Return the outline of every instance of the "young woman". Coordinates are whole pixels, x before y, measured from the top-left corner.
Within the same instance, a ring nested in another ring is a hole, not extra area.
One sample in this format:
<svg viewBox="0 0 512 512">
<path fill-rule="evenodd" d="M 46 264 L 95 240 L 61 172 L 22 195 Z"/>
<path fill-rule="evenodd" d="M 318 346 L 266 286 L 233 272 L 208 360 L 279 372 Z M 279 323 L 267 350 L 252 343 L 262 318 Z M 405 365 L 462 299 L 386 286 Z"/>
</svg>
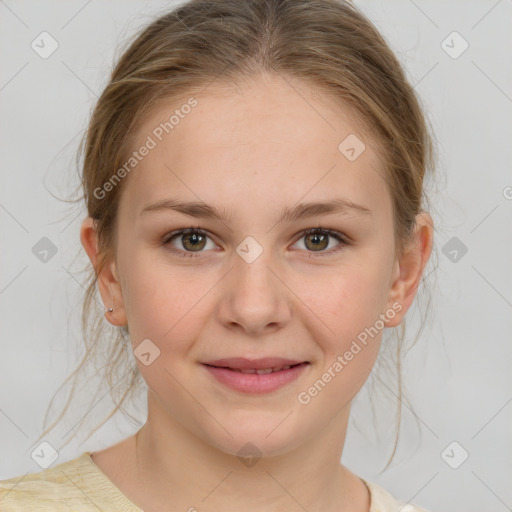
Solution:
<svg viewBox="0 0 512 512">
<path fill-rule="evenodd" d="M 119 330 L 116 340 L 97 339 L 90 350 L 110 350 L 119 356 L 129 346 L 139 375 L 147 385 L 148 419 L 134 435 L 107 449 L 87 453 L 38 473 L 0 482 L 0 509 L 5 512 L 22 510 L 83 511 L 295 511 L 352 512 L 423 511 L 420 507 L 397 500 L 383 488 L 356 475 L 340 463 L 352 400 L 366 381 L 378 357 L 383 328 L 399 327 L 413 301 L 433 244 L 432 218 L 422 207 L 424 175 L 432 166 L 432 147 L 420 105 L 397 59 L 373 25 L 352 4 L 334 0 L 193 0 L 160 17 L 140 33 L 120 59 L 94 111 L 83 147 L 83 189 L 88 212 L 80 231 L 81 242 L 91 262 L 92 280 L 84 312 L 91 315 L 96 284 L 105 308 L 105 319 Z M 116 357 L 105 370 L 110 377 L 120 359 Z"/>
</svg>

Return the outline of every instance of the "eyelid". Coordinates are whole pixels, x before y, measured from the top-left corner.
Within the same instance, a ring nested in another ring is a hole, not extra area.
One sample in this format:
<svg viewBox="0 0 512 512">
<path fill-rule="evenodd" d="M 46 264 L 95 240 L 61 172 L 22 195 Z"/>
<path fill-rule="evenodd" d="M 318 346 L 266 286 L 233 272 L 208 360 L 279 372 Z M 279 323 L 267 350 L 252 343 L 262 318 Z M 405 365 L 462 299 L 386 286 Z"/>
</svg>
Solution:
<svg viewBox="0 0 512 512">
<path fill-rule="evenodd" d="M 208 232 L 203 229 L 199 227 L 190 227 L 186 228 L 181 228 L 168 233 L 163 237 L 163 243 L 168 243 L 174 238 L 183 235 L 191 233 L 195 233 L 212 238 Z"/>
<path fill-rule="evenodd" d="M 187 228 L 182 228 L 169 233 L 164 236 L 162 240 L 162 245 L 166 247 L 170 252 L 179 256 L 194 257 L 203 253 L 208 251 L 188 251 L 180 250 L 174 247 L 171 243 L 174 239 L 184 235 L 192 233 L 201 235 L 211 239 L 215 243 L 216 243 L 213 237 L 209 233 L 209 232 L 199 227 L 189 227 Z"/>
<path fill-rule="evenodd" d="M 336 230 L 325 228 L 321 226 L 317 226 L 319 227 L 309 228 L 300 232 L 298 237 L 294 243 L 297 243 L 300 239 L 309 234 L 318 233 L 327 235 L 338 240 L 339 244 L 333 248 L 329 250 L 319 251 L 304 251 L 307 255 L 306 257 L 308 258 L 320 256 L 331 256 L 340 252 L 344 250 L 346 246 L 352 244 L 352 240 L 347 236 L 343 233 Z"/>
<path fill-rule="evenodd" d="M 308 259 L 311 255 L 320 256 L 327 256 L 332 255 L 344 249 L 344 247 L 353 243 L 351 239 L 343 233 L 336 230 L 325 228 L 321 226 L 301 230 L 293 244 L 294 246 L 300 239 L 309 234 L 318 233 L 327 235 L 338 240 L 339 244 L 327 251 L 306 251 Z M 177 249 L 170 244 L 172 240 L 181 236 L 192 233 L 198 234 L 209 238 L 216 243 L 209 232 L 199 227 L 190 227 L 186 228 L 182 228 L 166 234 L 163 238 L 162 244 L 167 247 L 169 251 L 180 256 L 196 257 L 203 253 L 209 251 L 186 251 Z"/>
<path fill-rule="evenodd" d="M 351 243 L 351 239 L 343 233 L 336 230 L 331 229 L 322 227 L 323 226 L 317 226 L 319 227 L 309 228 L 304 230 L 299 233 L 297 240 L 301 238 L 306 235 L 314 233 L 323 233 L 338 239 L 346 244 Z"/>
</svg>

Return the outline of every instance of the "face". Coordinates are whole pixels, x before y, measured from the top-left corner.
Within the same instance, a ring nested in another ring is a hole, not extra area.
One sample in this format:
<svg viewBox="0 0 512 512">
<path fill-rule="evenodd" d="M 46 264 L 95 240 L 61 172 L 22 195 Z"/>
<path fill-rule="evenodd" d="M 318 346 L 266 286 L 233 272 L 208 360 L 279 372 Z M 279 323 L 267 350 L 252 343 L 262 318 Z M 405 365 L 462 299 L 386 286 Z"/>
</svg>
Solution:
<svg viewBox="0 0 512 512">
<path fill-rule="evenodd" d="M 145 119 L 138 132 L 134 151 L 151 138 L 156 144 L 126 178 L 119 208 L 117 250 L 112 270 L 120 285 L 113 284 L 116 322 L 127 322 L 134 350 L 149 353 L 136 363 L 150 390 L 149 419 L 177 424 L 219 450 L 235 454 L 249 441 L 267 455 L 283 453 L 311 439 L 334 419 L 346 417 L 352 399 L 367 379 L 378 354 L 383 327 L 398 325 L 409 304 L 397 302 L 396 285 L 400 273 L 394 252 L 392 205 L 377 151 L 349 113 L 305 85 L 267 77 L 232 90 L 209 87 L 203 94 L 194 96 L 198 104 L 158 140 L 155 130 L 187 101 L 159 108 Z M 254 368 L 292 366 L 287 370 L 254 373 Z M 103 297 L 107 308 L 111 302 L 112 282 Z M 151 206 L 168 200 L 168 208 Z"/>
</svg>

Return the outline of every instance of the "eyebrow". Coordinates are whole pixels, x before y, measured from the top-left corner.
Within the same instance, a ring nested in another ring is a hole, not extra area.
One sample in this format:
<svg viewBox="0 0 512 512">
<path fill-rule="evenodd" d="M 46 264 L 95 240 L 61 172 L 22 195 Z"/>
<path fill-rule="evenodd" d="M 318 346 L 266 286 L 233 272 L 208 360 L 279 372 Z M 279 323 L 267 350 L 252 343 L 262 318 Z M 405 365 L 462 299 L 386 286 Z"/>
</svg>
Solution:
<svg viewBox="0 0 512 512">
<path fill-rule="evenodd" d="M 343 198 L 338 198 L 325 202 L 319 202 L 301 203 L 293 207 L 284 209 L 276 219 L 275 223 L 289 222 L 320 215 L 357 213 L 372 216 L 371 210 L 366 206 L 358 204 Z M 178 201 L 172 198 L 168 198 L 146 206 L 141 212 L 140 215 L 151 212 L 158 212 L 171 210 L 196 218 L 212 218 L 220 220 L 222 222 L 228 221 L 230 217 L 226 209 L 219 209 L 203 202 L 193 201 L 188 202 Z"/>
</svg>

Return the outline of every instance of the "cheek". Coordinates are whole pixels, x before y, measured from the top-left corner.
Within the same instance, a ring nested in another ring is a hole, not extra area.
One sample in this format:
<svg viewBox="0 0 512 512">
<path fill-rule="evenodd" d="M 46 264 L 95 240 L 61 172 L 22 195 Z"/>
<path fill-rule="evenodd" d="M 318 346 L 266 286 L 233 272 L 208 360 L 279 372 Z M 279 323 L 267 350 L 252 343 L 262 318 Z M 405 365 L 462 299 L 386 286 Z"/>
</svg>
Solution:
<svg viewBox="0 0 512 512">
<path fill-rule="evenodd" d="M 327 335 L 324 342 L 325 348 L 330 352 L 343 350 L 345 346 L 361 332 L 375 324 L 383 310 L 387 293 L 386 282 L 387 277 L 380 266 L 365 259 L 366 263 L 364 266 L 353 266 L 344 268 L 325 276 L 320 279 L 316 276 L 315 281 L 303 280 L 298 295 L 302 298 L 307 318 L 311 318 L 311 322 L 316 322 L 320 330 Z"/>
<path fill-rule="evenodd" d="M 383 292 L 385 280 L 375 267 L 372 272 L 367 266 L 359 271 L 354 269 L 329 280 L 329 293 L 321 294 L 309 292 L 307 305 L 316 315 L 308 314 L 307 318 L 311 319 L 307 328 L 316 335 L 315 341 L 320 348 L 322 353 L 318 370 L 298 398 L 299 404 L 306 404 L 309 412 L 320 417 L 325 414 L 325 407 L 331 407 L 334 414 L 349 403 L 362 387 L 370 374 L 378 357 L 384 324 L 380 318 L 383 311 Z"/>
<path fill-rule="evenodd" d="M 201 326 L 204 322 L 200 317 L 206 313 L 201 309 L 205 302 L 200 300 L 205 292 L 199 284 L 194 284 L 190 278 L 186 283 L 177 278 L 170 270 L 153 265 L 150 269 L 134 271 L 128 279 L 128 289 L 130 296 L 127 314 L 133 349 L 137 357 L 137 348 L 142 341 L 148 339 L 158 348 L 150 349 L 159 355 L 147 366 L 136 357 L 139 371 L 148 386 L 165 403 L 174 403 L 178 410 L 186 405 L 186 398 L 182 398 L 183 392 L 178 382 L 193 379 L 193 375 L 187 374 L 191 367 L 183 364 L 200 332 Z"/>
<path fill-rule="evenodd" d="M 173 352 L 185 350 L 188 340 L 194 338 L 201 326 L 201 318 L 206 314 L 203 310 L 206 303 L 204 296 L 208 289 L 214 285 L 214 281 L 210 284 L 206 275 L 205 279 L 191 278 L 190 272 L 182 272 L 168 265 L 156 262 L 146 263 L 132 254 L 132 258 L 126 261 L 126 282 L 123 288 L 123 296 L 133 344 L 136 345 L 144 339 L 149 338 L 163 351 L 169 351 L 172 346 Z"/>
</svg>

